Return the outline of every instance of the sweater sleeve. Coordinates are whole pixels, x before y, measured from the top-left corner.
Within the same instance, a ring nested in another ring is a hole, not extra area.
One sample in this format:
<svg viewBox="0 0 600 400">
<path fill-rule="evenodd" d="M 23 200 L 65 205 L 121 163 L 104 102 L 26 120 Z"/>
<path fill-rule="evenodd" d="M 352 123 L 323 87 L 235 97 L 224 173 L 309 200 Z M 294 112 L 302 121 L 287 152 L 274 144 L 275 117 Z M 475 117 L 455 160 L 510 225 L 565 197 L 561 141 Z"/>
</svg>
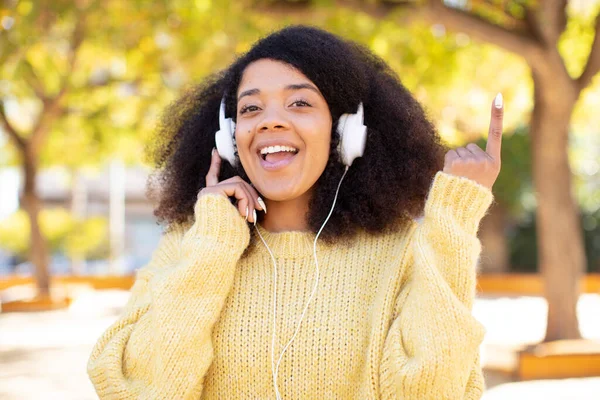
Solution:
<svg viewBox="0 0 600 400">
<path fill-rule="evenodd" d="M 383 399 L 480 399 L 484 389 L 483 375 L 479 363 L 479 348 L 485 334 L 485 327 L 471 315 L 476 289 L 476 267 L 481 249 L 477 233 L 479 224 L 493 200 L 492 191 L 469 179 L 440 172 L 435 177 L 426 202 L 424 219 L 413 232 L 409 242 L 409 257 L 406 264 L 407 278 L 396 298 L 395 310 L 398 310 L 386 336 L 381 367 L 381 393 Z"/>
<path fill-rule="evenodd" d="M 105 331 L 94 347 L 87 366 L 88 374 L 100 399 L 198 399 L 202 391 L 204 377 L 213 359 L 212 329 L 217 320 L 233 282 L 236 264 L 249 242 L 249 230 L 244 220 L 225 196 L 211 194 L 199 197 L 194 209 L 195 221 L 187 231 L 179 226 L 163 236 L 149 263 L 140 270 L 131 291 L 131 296 L 120 318 Z"/>
</svg>

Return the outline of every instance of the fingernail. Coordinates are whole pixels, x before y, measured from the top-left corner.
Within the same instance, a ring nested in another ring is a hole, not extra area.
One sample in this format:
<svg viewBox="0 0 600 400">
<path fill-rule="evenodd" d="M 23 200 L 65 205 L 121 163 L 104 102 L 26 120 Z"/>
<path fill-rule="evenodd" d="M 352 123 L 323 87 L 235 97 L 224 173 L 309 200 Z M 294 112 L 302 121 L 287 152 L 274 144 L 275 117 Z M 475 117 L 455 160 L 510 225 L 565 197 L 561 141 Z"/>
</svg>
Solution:
<svg viewBox="0 0 600 400">
<path fill-rule="evenodd" d="M 246 220 L 247 222 L 249 210 L 247 205 L 246 210 L 245 222 Z"/>
<path fill-rule="evenodd" d="M 503 97 L 501 93 L 498 93 L 495 98 L 494 103 L 495 107 L 499 109 L 502 108 L 503 104 Z"/>
<path fill-rule="evenodd" d="M 265 213 L 265 214 L 267 213 L 267 209 L 265 204 L 261 197 L 258 197 L 257 202 L 258 200 L 258 202 L 261 206 Z"/>
<path fill-rule="evenodd" d="M 256 224 L 257 219 L 257 215 L 256 210 L 253 210 L 253 214 L 254 224 Z"/>
</svg>

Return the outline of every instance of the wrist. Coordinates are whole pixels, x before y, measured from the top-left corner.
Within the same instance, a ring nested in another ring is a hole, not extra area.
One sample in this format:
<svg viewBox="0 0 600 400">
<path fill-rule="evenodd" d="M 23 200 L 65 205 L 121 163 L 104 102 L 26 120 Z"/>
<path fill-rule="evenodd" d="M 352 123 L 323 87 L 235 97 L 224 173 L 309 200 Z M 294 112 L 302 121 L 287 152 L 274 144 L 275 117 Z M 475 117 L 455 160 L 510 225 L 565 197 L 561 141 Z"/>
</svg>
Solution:
<svg viewBox="0 0 600 400">
<path fill-rule="evenodd" d="M 186 235 L 194 237 L 209 237 L 221 243 L 225 243 L 235 247 L 243 245 L 244 249 L 248 245 L 250 234 L 248 226 L 228 197 L 222 194 L 210 192 L 199 196 L 194 207 L 194 222 L 190 229 Z"/>
</svg>

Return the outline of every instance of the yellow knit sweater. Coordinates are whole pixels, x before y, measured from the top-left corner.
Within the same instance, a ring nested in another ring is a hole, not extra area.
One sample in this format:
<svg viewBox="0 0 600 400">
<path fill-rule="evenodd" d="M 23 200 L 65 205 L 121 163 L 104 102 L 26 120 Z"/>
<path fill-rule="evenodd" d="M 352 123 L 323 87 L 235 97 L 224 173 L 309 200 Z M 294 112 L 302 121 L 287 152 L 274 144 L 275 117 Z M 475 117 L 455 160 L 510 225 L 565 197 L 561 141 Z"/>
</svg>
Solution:
<svg viewBox="0 0 600 400">
<path fill-rule="evenodd" d="M 486 330 L 471 314 L 476 288 L 476 267 L 481 248 L 477 235 L 478 225 L 493 200 L 492 191 L 468 179 L 438 172 L 431 186 L 423 219 L 398 233 L 379 235 L 360 234 L 348 245 L 317 244 L 320 270 L 319 285 L 298 334 L 281 361 L 277 383 L 283 399 L 480 399 L 484 386 L 478 351 Z M 100 399 L 275 399 L 271 367 L 273 265 L 269 253 L 228 199 L 219 195 L 205 195 L 196 202 L 194 225 L 174 229 L 163 236 L 149 263 L 139 270 L 129 302 L 120 318 L 103 334 L 93 349 L 87 371 Z M 315 267 L 312 252 L 314 234 L 309 232 L 271 233 L 259 228 L 278 261 L 275 358 L 291 338 L 314 285 Z"/>
</svg>

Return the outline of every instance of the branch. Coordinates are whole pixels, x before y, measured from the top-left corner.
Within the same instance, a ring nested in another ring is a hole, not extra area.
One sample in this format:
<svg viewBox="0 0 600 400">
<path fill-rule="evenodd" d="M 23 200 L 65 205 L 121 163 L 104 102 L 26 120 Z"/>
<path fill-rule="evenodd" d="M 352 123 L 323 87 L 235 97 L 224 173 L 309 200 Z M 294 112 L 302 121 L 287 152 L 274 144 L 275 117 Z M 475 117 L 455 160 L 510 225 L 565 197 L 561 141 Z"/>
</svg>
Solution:
<svg viewBox="0 0 600 400">
<path fill-rule="evenodd" d="M 376 19 L 384 19 L 389 17 L 393 13 L 400 10 L 407 11 L 403 16 L 403 22 L 409 22 L 404 20 L 410 16 L 411 20 L 418 18 L 422 10 L 422 8 L 409 1 L 405 2 L 385 1 L 384 0 L 373 2 L 358 2 L 350 0 L 337 0 L 335 3 L 337 7 L 341 7 L 352 10 L 356 12 L 364 13 Z"/>
<path fill-rule="evenodd" d="M 33 67 L 28 60 L 23 61 L 26 68 L 26 72 L 24 77 L 27 82 L 34 92 L 37 98 L 43 102 L 47 101 L 48 97 L 41 81 L 35 71 Z"/>
<path fill-rule="evenodd" d="M 440 23 L 452 30 L 466 33 L 483 42 L 487 42 L 498 46 L 504 49 L 522 56 L 531 64 L 537 62 L 535 58 L 539 57 L 542 50 L 540 45 L 530 33 L 521 32 L 504 28 L 494 24 L 482 18 L 458 9 L 448 7 L 444 5 L 438 0 L 430 0 L 428 16 L 431 21 Z"/>
<path fill-rule="evenodd" d="M 439 0 L 427 0 L 426 5 L 421 5 L 416 1 L 407 0 L 403 2 L 393 1 L 386 1 L 364 2 L 352 0 L 338 0 L 334 2 L 336 8 L 344 8 L 364 13 L 376 19 L 388 18 L 395 12 L 399 10 L 407 10 L 401 15 L 402 23 L 408 23 L 417 19 L 424 19 L 434 23 L 440 23 L 452 30 L 466 33 L 481 41 L 491 43 L 522 56 L 531 63 L 536 62 L 536 58 L 540 58 L 542 49 L 538 41 L 528 32 L 508 29 L 492 23 L 482 18 L 470 13 L 446 6 Z M 269 15 L 282 17 L 292 15 L 296 17 L 315 18 L 317 8 L 305 2 L 299 2 L 295 4 L 287 2 L 278 2 L 275 4 L 258 10 Z"/>
<path fill-rule="evenodd" d="M 331 10 L 336 9 L 343 8 L 357 12 L 366 14 L 375 19 L 384 19 L 389 17 L 396 11 L 404 10 L 411 11 L 402 14 L 402 22 L 407 23 L 419 18 L 422 7 L 419 7 L 409 0 L 407 2 L 381 1 L 371 1 L 367 2 L 352 0 L 335 0 L 332 7 L 316 6 L 309 2 L 297 2 L 281 1 L 264 6 L 256 6 L 252 9 L 262 15 L 279 18 L 293 17 L 299 21 L 313 20 L 322 16 Z"/>
<path fill-rule="evenodd" d="M 42 143 L 44 143 L 47 136 L 50 131 L 50 125 L 60 116 L 66 111 L 62 104 L 64 98 L 67 92 L 69 84 L 69 80 L 75 67 L 78 51 L 85 37 L 85 17 L 84 10 L 80 9 L 75 16 L 76 20 L 76 24 L 70 41 L 71 45 L 68 60 L 68 67 L 66 73 L 62 76 L 59 92 L 51 98 L 45 99 L 41 115 L 33 129 L 30 141 L 33 153 L 36 154 Z"/>
<path fill-rule="evenodd" d="M 278 2 L 262 5 L 256 5 L 252 7 L 252 11 L 258 14 L 278 18 L 294 17 L 303 20 L 310 19 L 314 20 L 317 15 L 317 8 L 309 3 L 303 2 L 293 2 L 291 3 L 283 1 L 278 1 Z"/>
<path fill-rule="evenodd" d="M 62 78 L 59 92 L 52 100 L 52 102 L 59 102 L 66 92 L 68 87 L 68 83 L 76 64 L 78 51 L 85 37 L 85 13 L 80 9 L 76 14 L 76 23 L 70 42 L 71 44 L 68 59 L 68 67 L 67 71 Z"/>
<path fill-rule="evenodd" d="M 511 12 L 510 7 L 512 1 L 508 0 L 499 1 L 489 0 L 469 0 L 469 10 L 479 15 L 493 15 L 497 17 L 497 23 L 503 26 L 524 30 L 528 28 L 524 20 L 515 16 L 513 12 Z"/>
<path fill-rule="evenodd" d="M 527 7 L 526 11 L 525 20 L 531 31 L 538 41 L 542 43 L 548 48 L 555 48 L 560 37 L 566 28 L 567 22 L 567 0 L 549 0 L 547 1 L 541 1 L 536 8 Z"/>
<path fill-rule="evenodd" d="M 0 105 L 0 124 L 2 125 L 3 129 L 8 135 L 8 136 L 14 140 L 17 146 L 21 150 L 25 150 L 26 146 L 25 140 L 19 135 L 6 116 L 4 106 L 4 101 Z"/>
<path fill-rule="evenodd" d="M 544 38 L 543 34 L 540 28 L 538 21 L 538 15 L 536 14 L 536 10 L 528 6 L 525 10 L 524 21 L 531 35 L 539 42 L 543 42 Z"/>
<path fill-rule="evenodd" d="M 566 28 L 567 24 L 567 12 L 568 0 L 557 0 L 550 12 L 552 24 L 558 29 L 556 30 L 557 36 L 557 40 L 562 34 Z M 552 2 L 543 2 L 540 4 L 552 4 Z"/>
<path fill-rule="evenodd" d="M 63 79 L 62 90 L 64 91 L 68 85 L 68 81 L 75 67 L 77 58 L 78 51 L 85 37 L 85 10 L 80 9 L 78 13 L 76 13 L 76 25 L 73 32 L 71 39 L 71 50 L 69 54 L 68 61 L 68 72 L 64 75 Z"/>
<path fill-rule="evenodd" d="M 593 78 L 600 69 L 600 12 L 596 18 L 595 27 L 595 36 L 593 41 L 588 59 L 584 70 L 581 75 L 577 80 L 577 84 L 580 91 L 586 88 L 591 82 Z"/>
</svg>

